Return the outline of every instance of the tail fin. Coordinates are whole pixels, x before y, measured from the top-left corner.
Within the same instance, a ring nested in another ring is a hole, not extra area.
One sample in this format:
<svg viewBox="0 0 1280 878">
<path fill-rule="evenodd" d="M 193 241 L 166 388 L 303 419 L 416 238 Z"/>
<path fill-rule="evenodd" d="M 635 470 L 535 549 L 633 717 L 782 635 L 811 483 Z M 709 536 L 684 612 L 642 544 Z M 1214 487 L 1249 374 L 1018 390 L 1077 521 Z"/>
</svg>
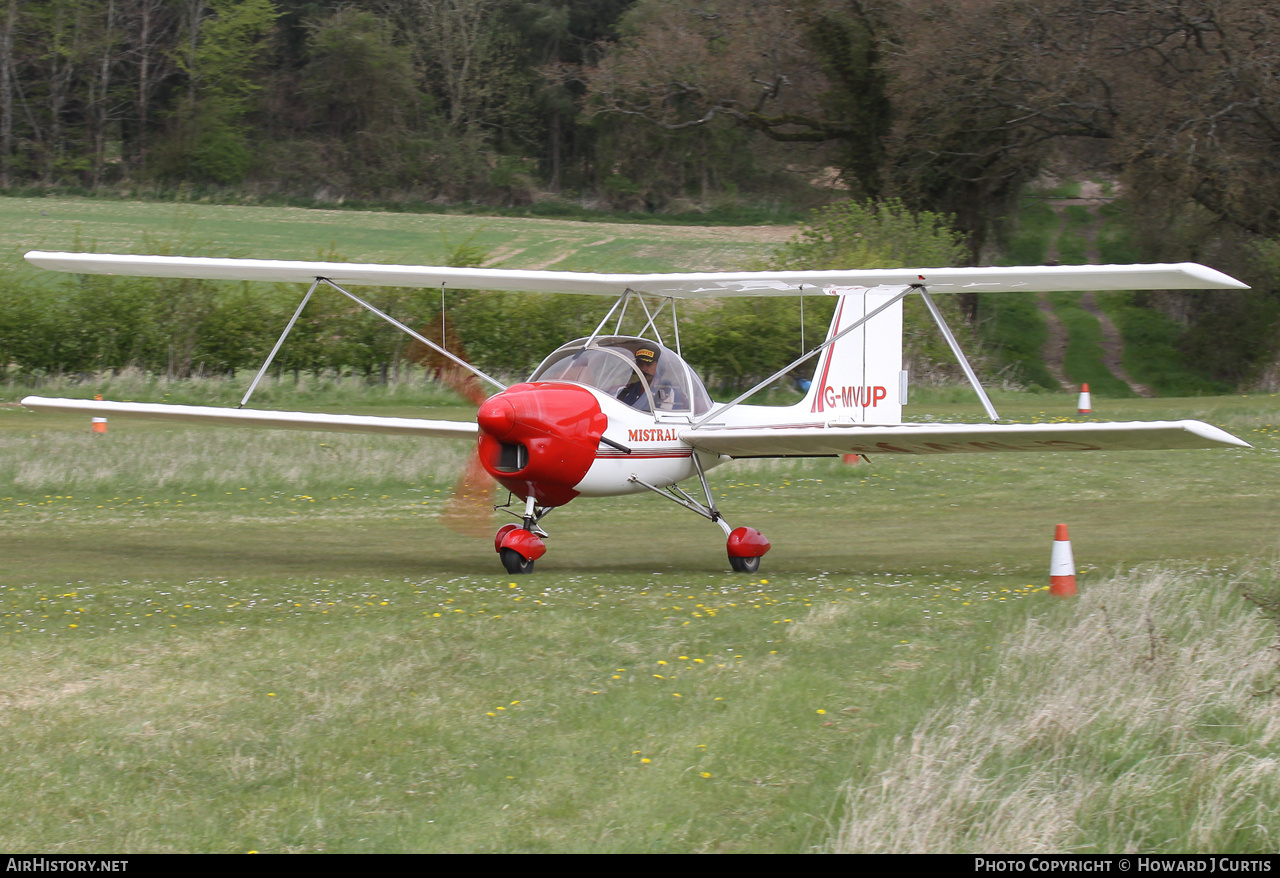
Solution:
<svg viewBox="0 0 1280 878">
<path fill-rule="evenodd" d="M 832 421 L 885 425 L 900 423 L 905 393 L 906 376 L 902 369 L 903 304 L 901 299 L 825 349 L 819 356 L 815 372 L 805 399 L 793 407 L 798 414 L 823 416 Z M 902 287 L 851 288 L 831 288 L 826 292 L 839 298 L 827 337 L 827 341 L 897 295 Z"/>
</svg>

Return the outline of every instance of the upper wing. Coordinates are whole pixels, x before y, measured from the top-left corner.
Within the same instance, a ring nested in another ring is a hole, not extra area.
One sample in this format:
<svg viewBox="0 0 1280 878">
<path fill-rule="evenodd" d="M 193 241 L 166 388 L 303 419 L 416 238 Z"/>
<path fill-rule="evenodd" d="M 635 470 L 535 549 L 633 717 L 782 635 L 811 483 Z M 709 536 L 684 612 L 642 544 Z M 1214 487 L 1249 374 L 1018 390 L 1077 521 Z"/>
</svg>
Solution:
<svg viewBox="0 0 1280 878">
<path fill-rule="evenodd" d="M 107 401 L 45 398 L 30 396 L 21 401 L 24 406 L 38 410 L 78 413 L 93 416 L 134 418 L 235 426 L 254 426 L 284 429 L 412 435 L 439 438 L 459 438 L 474 437 L 478 431 L 476 423 L 407 418 L 343 415 L 297 412 L 287 412 L 179 405 L 111 402 Z"/>
<path fill-rule="evenodd" d="M 812 271 L 641 274 L 621 274 L 245 259 L 121 255 L 30 251 L 25 259 L 40 267 L 73 273 L 309 283 L 321 277 L 340 285 L 371 285 L 437 287 L 618 296 L 627 290 L 678 298 L 737 296 L 780 296 L 817 293 L 830 288 L 892 286 L 924 284 L 934 293 L 1020 291 L 1025 292 L 1172 289 L 1248 289 L 1246 285 L 1221 272 L 1193 263 L 1140 265 L 943 268 Z"/>
<path fill-rule="evenodd" d="M 754 427 L 697 429 L 681 432 L 680 438 L 700 450 L 736 457 L 764 457 L 899 453 L 908 454 L 969 453 L 1020 451 L 1085 451 L 1202 448 L 1251 445 L 1212 425 L 1192 420 L 1176 421 L 1090 423 L 1019 424 L 908 424 L 885 426 Z"/>
</svg>

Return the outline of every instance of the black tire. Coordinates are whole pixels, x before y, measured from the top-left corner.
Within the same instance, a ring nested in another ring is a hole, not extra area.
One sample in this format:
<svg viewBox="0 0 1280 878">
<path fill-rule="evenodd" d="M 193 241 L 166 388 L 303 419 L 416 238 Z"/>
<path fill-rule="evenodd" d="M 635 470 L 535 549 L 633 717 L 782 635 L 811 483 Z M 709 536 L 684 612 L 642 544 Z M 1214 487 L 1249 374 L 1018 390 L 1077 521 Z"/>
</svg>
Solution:
<svg viewBox="0 0 1280 878">
<path fill-rule="evenodd" d="M 534 561 L 528 559 L 512 548 L 501 548 L 500 555 L 504 567 L 509 574 L 525 574 L 532 573 L 534 566 Z"/>
<path fill-rule="evenodd" d="M 747 557 L 739 557 L 729 556 L 729 560 L 731 567 L 735 572 L 744 573 L 754 573 L 759 569 L 761 556 Z"/>
</svg>

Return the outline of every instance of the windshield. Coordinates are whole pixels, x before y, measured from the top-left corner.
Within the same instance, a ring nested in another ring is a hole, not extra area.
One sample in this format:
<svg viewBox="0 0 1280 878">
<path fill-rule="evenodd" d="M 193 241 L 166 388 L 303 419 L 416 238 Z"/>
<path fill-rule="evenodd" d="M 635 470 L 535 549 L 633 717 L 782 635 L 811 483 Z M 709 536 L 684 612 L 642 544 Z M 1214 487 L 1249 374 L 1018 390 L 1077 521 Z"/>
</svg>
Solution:
<svg viewBox="0 0 1280 878">
<path fill-rule="evenodd" d="M 591 386 L 619 399 L 641 411 L 650 411 L 699 414 L 711 409 L 711 400 L 700 380 L 675 352 L 647 339 L 614 337 L 598 339 L 586 348 L 584 339 L 573 342 L 553 353 L 535 372 L 530 380 L 562 380 Z M 642 367 L 637 369 L 637 353 Z"/>
</svg>

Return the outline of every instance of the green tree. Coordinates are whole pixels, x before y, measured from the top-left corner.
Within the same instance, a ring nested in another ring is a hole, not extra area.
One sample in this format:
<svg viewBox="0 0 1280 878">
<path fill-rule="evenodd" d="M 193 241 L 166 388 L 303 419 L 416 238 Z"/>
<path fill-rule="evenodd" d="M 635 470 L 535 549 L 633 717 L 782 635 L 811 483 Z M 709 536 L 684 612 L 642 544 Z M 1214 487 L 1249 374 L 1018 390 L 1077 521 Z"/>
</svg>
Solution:
<svg viewBox="0 0 1280 878">
<path fill-rule="evenodd" d="M 423 101 L 416 88 L 411 53 L 408 47 L 394 45 L 390 25 L 371 12 L 343 6 L 329 16 L 311 23 L 307 43 L 308 61 L 302 72 L 302 91 L 311 115 L 310 124 L 327 134 L 342 139 L 403 130 L 412 120 Z"/>
<path fill-rule="evenodd" d="M 261 86 L 255 77 L 268 49 L 265 37 L 279 14 L 272 0 L 187 0 L 185 39 L 177 46 L 177 65 L 187 78 L 187 94 L 175 114 L 174 129 L 158 163 L 158 172 L 168 177 L 225 184 L 239 182 L 248 172 L 252 159 L 247 140 L 249 129 L 246 118 L 252 108 L 252 98 Z"/>
</svg>

